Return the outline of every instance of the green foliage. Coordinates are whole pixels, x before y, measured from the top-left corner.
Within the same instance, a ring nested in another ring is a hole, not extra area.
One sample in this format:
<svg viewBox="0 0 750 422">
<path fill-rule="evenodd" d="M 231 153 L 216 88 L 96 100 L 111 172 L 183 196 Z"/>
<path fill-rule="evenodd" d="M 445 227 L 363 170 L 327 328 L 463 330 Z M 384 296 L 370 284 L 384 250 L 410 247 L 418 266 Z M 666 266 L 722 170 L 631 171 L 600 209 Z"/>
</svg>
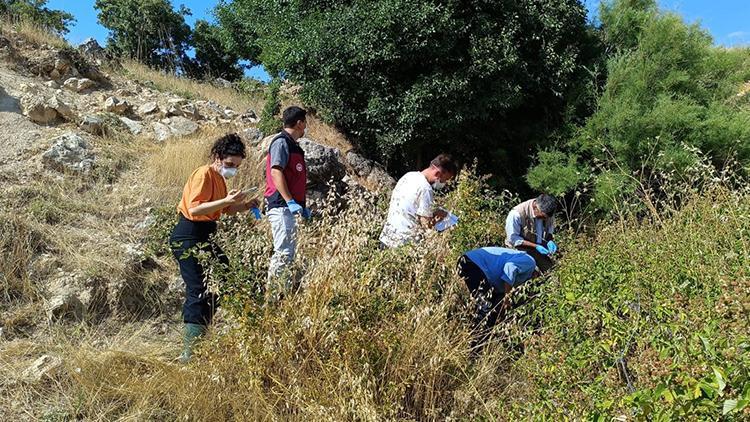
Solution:
<svg viewBox="0 0 750 422">
<path fill-rule="evenodd" d="M 750 372 L 750 338 L 747 330 L 750 319 L 750 291 L 747 287 L 750 266 L 746 258 L 750 229 L 750 198 L 745 191 L 738 193 L 720 187 L 709 190 L 701 197 L 693 197 L 681 211 L 664 217 L 661 224 L 649 224 L 633 219 L 616 228 L 608 222 L 602 223 L 595 238 L 582 238 L 574 244 L 565 245 L 566 254 L 546 284 L 529 321 L 530 332 L 525 355 L 513 365 L 515 370 L 528 375 L 524 385 L 535 394 L 514 398 L 522 407 L 518 418 L 602 416 L 630 415 L 639 420 L 718 420 L 725 406 L 728 412 L 742 413 L 737 408 L 744 403 Z"/>
<path fill-rule="evenodd" d="M 61 10 L 49 9 L 46 5 L 49 0 L 0 0 L 0 13 L 8 16 L 13 19 L 29 21 L 41 26 L 48 31 L 58 35 L 63 35 L 69 32 L 69 27 L 75 20 L 74 16 L 67 12 Z"/>
<path fill-rule="evenodd" d="M 614 186 L 619 181 L 624 181 L 629 177 L 616 177 L 615 174 L 627 175 L 637 171 L 647 175 L 652 172 L 675 172 L 682 175 L 697 162 L 693 147 L 709 155 L 718 167 L 732 158 L 743 164 L 750 162 L 750 108 L 735 100 L 742 84 L 750 78 L 750 50 L 713 48 L 711 38 L 696 25 L 687 25 L 677 16 L 656 11 L 653 1 L 618 0 L 602 6 L 603 33 L 610 55 L 607 82 L 596 111 L 579 130 L 562 145 L 560 156 L 578 157 L 579 164 L 594 165 L 595 185 L 607 191 L 595 195 L 602 199 L 619 193 L 628 186 Z M 549 152 L 539 153 L 538 165 L 529 172 L 528 180 L 534 188 L 542 188 L 565 167 L 577 167 L 573 162 L 549 166 Z M 575 183 L 558 185 L 569 191 L 577 187 Z M 612 205 L 612 201 L 597 201 L 597 207 L 606 204 Z"/>
<path fill-rule="evenodd" d="M 554 151 L 540 151 L 537 156 L 539 162 L 526 174 L 526 179 L 529 185 L 540 191 L 548 193 L 557 196 L 563 195 L 582 183 L 586 177 L 586 171 L 578 164 L 578 160 L 576 156 L 553 150 Z"/>
<path fill-rule="evenodd" d="M 238 44 L 246 43 L 261 49 L 260 59 L 269 71 L 279 73 L 303 87 L 301 94 L 306 103 L 313 105 L 358 143 L 367 153 L 380 155 L 393 170 L 411 167 L 422 157 L 422 163 L 441 149 L 450 150 L 466 158 L 481 157 L 480 167 L 496 169 L 511 184 L 524 168 L 528 149 L 543 140 L 548 133 L 559 125 L 569 105 L 566 94 L 576 89 L 589 75 L 581 67 L 589 61 L 594 41 L 585 27 L 585 11 L 579 1 L 480 1 L 437 3 L 421 0 L 360 0 L 348 2 L 297 2 L 257 0 L 236 0 L 219 5 L 219 23 L 231 28 Z"/>
<path fill-rule="evenodd" d="M 223 78 L 231 81 L 236 80 L 242 77 L 243 71 L 242 67 L 238 64 L 239 58 L 237 53 L 227 47 L 225 41 L 226 37 L 221 28 L 204 20 L 198 20 L 195 24 L 192 35 L 192 45 L 195 49 L 195 58 L 188 73 L 195 77 L 206 77 Z"/>
<path fill-rule="evenodd" d="M 281 130 L 282 124 L 278 116 L 281 107 L 280 96 L 280 92 L 282 81 L 278 78 L 274 78 L 269 84 L 266 96 L 266 100 L 260 117 L 260 121 L 258 127 L 264 134 L 268 135 L 276 133 Z"/>
<path fill-rule="evenodd" d="M 189 60 L 185 54 L 189 47 L 191 31 L 184 18 L 190 15 L 190 10 L 183 6 L 175 11 L 168 0 L 97 0 L 94 6 L 98 11 L 98 22 L 110 31 L 107 42 L 107 47 L 115 56 L 131 58 L 160 69 L 182 69 Z"/>
</svg>

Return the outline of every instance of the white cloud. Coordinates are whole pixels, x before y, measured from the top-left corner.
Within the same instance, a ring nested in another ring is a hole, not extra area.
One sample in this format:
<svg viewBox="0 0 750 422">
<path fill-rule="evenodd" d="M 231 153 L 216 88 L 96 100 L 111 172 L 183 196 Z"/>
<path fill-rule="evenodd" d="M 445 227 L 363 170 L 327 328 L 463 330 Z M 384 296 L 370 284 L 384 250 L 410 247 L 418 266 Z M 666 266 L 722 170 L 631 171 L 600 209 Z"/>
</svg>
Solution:
<svg viewBox="0 0 750 422">
<path fill-rule="evenodd" d="M 727 38 L 732 39 L 745 38 L 749 36 L 750 36 L 750 32 L 744 31 L 736 31 L 727 35 Z"/>
</svg>

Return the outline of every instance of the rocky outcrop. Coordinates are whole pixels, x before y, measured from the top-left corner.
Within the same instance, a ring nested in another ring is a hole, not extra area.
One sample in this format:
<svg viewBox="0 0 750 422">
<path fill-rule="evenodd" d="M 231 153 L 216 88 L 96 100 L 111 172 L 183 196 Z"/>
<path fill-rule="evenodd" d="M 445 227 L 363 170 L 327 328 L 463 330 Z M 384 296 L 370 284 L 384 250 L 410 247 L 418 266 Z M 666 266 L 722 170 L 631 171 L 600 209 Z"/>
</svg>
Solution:
<svg viewBox="0 0 750 422">
<path fill-rule="evenodd" d="M 95 87 L 96 83 L 92 80 L 87 78 L 77 78 L 73 77 L 68 79 L 63 83 L 63 87 L 74 92 L 79 93 L 89 90 Z"/>
<path fill-rule="evenodd" d="M 103 47 L 99 44 L 97 40 L 93 38 L 88 38 L 78 45 L 78 51 L 86 57 L 96 61 L 100 64 L 104 60 L 106 59 L 106 52 Z"/>
<path fill-rule="evenodd" d="M 31 92 L 22 96 L 20 101 L 23 112 L 29 119 L 35 123 L 49 125 L 61 121 L 76 121 L 76 114 L 68 103 L 57 95 L 47 96 L 43 93 Z"/>
<path fill-rule="evenodd" d="M 95 158 L 89 147 L 88 143 L 81 137 L 74 133 L 68 133 L 53 139 L 51 148 L 42 155 L 42 160 L 46 168 L 62 171 L 70 171 L 76 173 L 88 173 L 93 169 L 95 162 Z"/>
<path fill-rule="evenodd" d="M 297 141 L 305 152 L 305 162 L 307 166 L 308 183 L 313 184 L 325 184 L 334 181 L 340 181 L 346 174 L 346 169 L 341 159 L 341 155 L 338 149 L 329 147 L 316 143 L 309 139 L 304 138 Z"/>
<path fill-rule="evenodd" d="M 104 119 L 97 115 L 88 115 L 84 116 L 79 125 L 80 128 L 86 132 L 98 136 L 104 135 Z"/>
<path fill-rule="evenodd" d="M 161 121 L 153 123 L 152 128 L 156 140 L 162 142 L 173 137 L 182 137 L 190 135 L 198 131 L 199 125 L 191 120 L 181 116 L 176 116 L 163 119 Z"/>
<path fill-rule="evenodd" d="M 114 96 L 110 96 L 105 100 L 104 107 L 107 112 L 123 115 L 131 111 L 132 105 L 126 100 L 121 100 Z"/>
<path fill-rule="evenodd" d="M 159 107 L 157 103 L 153 101 L 150 101 L 143 104 L 139 107 L 138 108 L 137 113 L 140 115 L 146 116 L 154 114 L 159 112 Z"/>
<path fill-rule="evenodd" d="M 143 125 L 139 122 L 123 116 L 118 119 L 122 122 L 132 135 L 139 135 L 143 130 Z"/>
<path fill-rule="evenodd" d="M 73 277 L 64 275 L 53 282 L 50 288 L 50 295 L 46 307 L 47 316 L 49 321 L 80 321 L 83 319 L 84 307 L 78 295 L 78 293 L 74 287 L 75 283 Z"/>
<path fill-rule="evenodd" d="M 396 183 L 395 179 L 388 174 L 384 167 L 377 163 L 353 151 L 349 151 L 346 155 L 346 162 L 352 170 L 357 176 L 366 180 L 369 185 L 379 190 L 384 189 L 392 189 Z"/>
</svg>

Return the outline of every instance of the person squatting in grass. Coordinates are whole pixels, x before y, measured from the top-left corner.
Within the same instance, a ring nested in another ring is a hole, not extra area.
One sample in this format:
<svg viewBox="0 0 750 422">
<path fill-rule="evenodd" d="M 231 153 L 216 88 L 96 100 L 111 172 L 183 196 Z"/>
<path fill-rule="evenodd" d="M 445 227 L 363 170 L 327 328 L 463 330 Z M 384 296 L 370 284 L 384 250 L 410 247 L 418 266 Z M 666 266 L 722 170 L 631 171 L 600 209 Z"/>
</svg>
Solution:
<svg viewBox="0 0 750 422">
<path fill-rule="evenodd" d="M 447 154 L 441 154 L 431 161 L 430 166 L 421 171 L 413 171 L 407 173 L 399 179 L 392 193 L 386 221 L 380 236 L 381 249 L 395 248 L 411 242 L 419 242 L 421 227 L 432 228 L 448 214 L 443 210 L 433 208 L 433 196 L 434 190 L 438 190 L 457 175 L 458 167 L 453 158 Z"/>
<path fill-rule="evenodd" d="M 238 134 L 228 134 L 216 140 L 211 149 L 211 163 L 198 168 L 191 174 L 184 187 L 181 200 L 177 207 L 179 214 L 179 220 L 170 238 L 173 255 L 177 259 L 181 275 L 185 283 L 185 301 L 183 307 L 184 332 L 183 337 L 183 350 L 179 360 L 184 363 L 190 360 L 194 344 L 204 333 L 207 326 L 211 323 L 218 304 L 218 297 L 207 289 L 204 269 L 195 254 L 199 252 L 207 253 L 221 264 L 228 265 L 228 260 L 219 246 L 214 243 L 210 236 L 217 230 L 217 220 L 224 214 L 234 214 L 238 212 L 247 211 L 258 206 L 258 200 L 247 201 L 244 193 L 237 190 L 227 191 L 226 179 L 233 177 L 246 156 L 244 144 Z"/>
<path fill-rule="evenodd" d="M 271 140 L 266 160 L 266 189 L 264 194 L 267 208 L 267 214 L 271 227 L 273 240 L 274 252 L 270 260 L 266 290 L 266 301 L 271 302 L 278 301 L 283 294 L 291 289 L 292 278 L 288 270 L 295 258 L 297 227 L 295 217 L 297 213 L 307 220 L 311 217 L 310 210 L 306 208 L 306 195 L 307 173 L 304 152 L 297 141 L 307 134 L 306 110 L 296 106 L 290 106 L 283 111 L 283 130 Z"/>
<path fill-rule="evenodd" d="M 458 259 L 457 269 L 459 276 L 463 278 L 470 293 L 474 310 L 472 317 L 472 330 L 475 336 L 473 345 L 482 345 L 498 320 L 502 318 L 510 306 L 512 289 L 533 277 L 536 272 L 536 261 L 528 254 L 521 251 L 499 247 L 483 247 L 468 251 Z"/>
<path fill-rule="evenodd" d="M 557 201 L 551 196 L 547 194 L 542 194 L 535 198 L 523 202 L 512 209 L 507 216 L 505 228 L 506 234 L 505 246 L 530 253 L 543 274 L 553 267 L 552 255 L 557 252 L 557 244 L 552 240 L 555 226 L 554 215 L 557 210 Z"/>
</svg>

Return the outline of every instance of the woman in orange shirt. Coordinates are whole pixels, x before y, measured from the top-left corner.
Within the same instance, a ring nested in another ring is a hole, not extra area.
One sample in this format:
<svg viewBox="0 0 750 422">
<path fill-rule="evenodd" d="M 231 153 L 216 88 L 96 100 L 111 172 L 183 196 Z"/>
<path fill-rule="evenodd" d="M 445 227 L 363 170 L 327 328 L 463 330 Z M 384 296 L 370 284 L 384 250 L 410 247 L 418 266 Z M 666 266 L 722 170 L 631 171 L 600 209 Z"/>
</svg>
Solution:
<svg viewBox="0 0 750 422">
<path fill-rule="evenodd" d="M 207 290 L 204 269 L 195 256 L 195 252 L 200 251 L 209 253 L 222 264 L 228 264 L 228 260 L 218 245 L 213 242 L 211 236 L 217 229 L 217 221 L 222 214 L 234 214 L 238 212 L 247 211 L 258 206 L 258 200 L 246 201 L 245 193 L 235 190 L 227 192 L 226 179 L 233 177 L 245 157 L 245 146 L 238 134 L 228 134 L 216 140 L 211 150 L 212 163 L 200 167 L 193 172 L 184 187 L 181 200 L 177 208 L 179 212 L 179 220 L 170 238 L 173 254 L 177 260 L 186 289 L 186 296 L 183 308 L 183 318 L 185 325 L 183 338 L 184 348 L 179 360 L 186 362 L 191 358 L 193 345 L 211 322 L 218 304 L 216 295 Z"/>
</svg>

